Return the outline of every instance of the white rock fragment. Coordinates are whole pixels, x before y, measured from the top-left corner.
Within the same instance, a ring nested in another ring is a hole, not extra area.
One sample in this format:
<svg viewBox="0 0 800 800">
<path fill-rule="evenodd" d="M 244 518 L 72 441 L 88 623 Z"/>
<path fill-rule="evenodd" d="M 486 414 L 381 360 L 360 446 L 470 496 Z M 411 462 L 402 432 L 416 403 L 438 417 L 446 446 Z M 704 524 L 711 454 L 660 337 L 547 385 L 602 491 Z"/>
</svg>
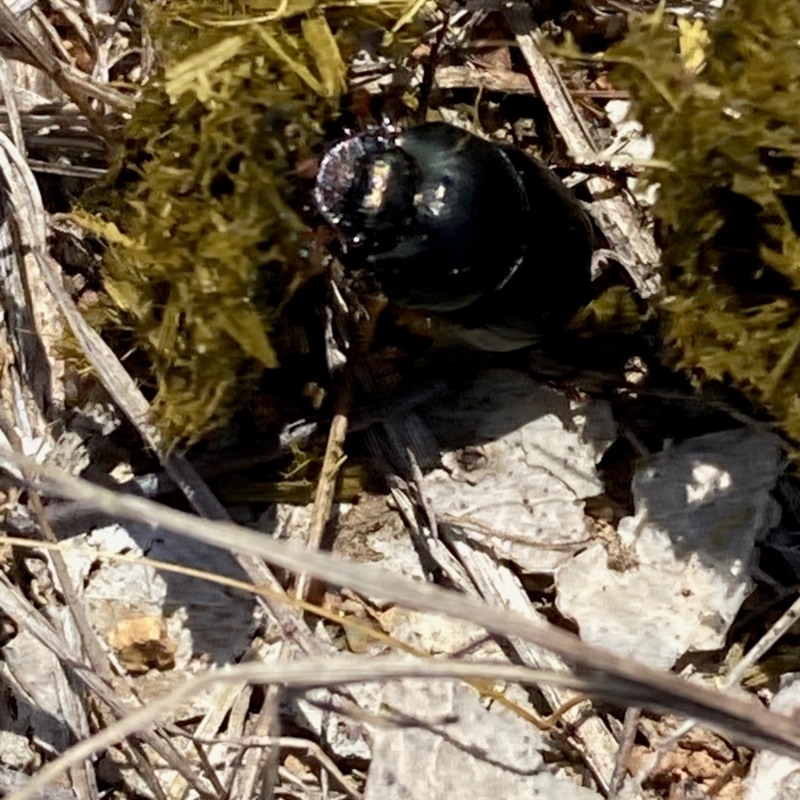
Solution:
<svg viewBox="0 0 800 800">
<path fill-rule="evenodd" d="M 76 736 L 65 716 L 64 699 L 69 686 L 61 664 L 51 650 L 26 630 L 22 630 L 3 647 L 3 659 L 8 670 L 15 680 L 14 687 L 10 690 L 15 702 L 17 718 L 13 723 L 18 732 L 31 732 L 36 739 L 46 743 L 56 752 L 63 752 L 74 743 Z M 12 720 L 3 720 L 3 728 L 12 728 Z"/>
<path fill-rule="evenodd" d="M 630 116 L 631 104 L 629 100 L 610 100 L 606 107 L 607 114 L 614 127 L 613 140 L 603 154 L 613 167 L 620 168 L 633 165 L 640 166 L 652 161 L 654 153 L 654 143 L 651 136 L 644 133 L 641 123 Z M 632 177 L 627 179 L 628 188 L 640 203 L 647 207 L 653 206 L 657 198 L 659 183 L 648 182 L 645 186 L 638 178 Z"/>
<path fill-rule="evenodd" d="M 505 711 L 498 713 L 484 709 L 475 691 L 458 682 L 406 680 L 385 685 L 380 707 L 423 722 L 420 726 L 377 727 L 374 732 L 373 756 L 368 775 L 364 800 L 404 800 L 411 798 L 441 799 L 502 797 L 506 800 L 540 797 L 550 800 L 599 800 L 600 795 L 549 772 L 539 751 L 546 748 L 541 734 L 517 716 Z"/>
<path fill-rule="evenodd" d="M 576 402 L 518 372 L 496 369 L 483 374 L 467 391 L 459 394 L 457 404 L 440 403 L 425 409 L 425 417 L 444 450 L 443 467 L 426 474 L 423 484 L 424 492 L 436 514 L 444 522 L 460 526 L 469 536 L 480 534 L 479 540 L 490 547 L 499 558 L 510 559 L 526 570 L 548 574 L 587 542 L 593 528 L 584 515 L 583 500 L 604 491 L 595 466 L 617 433 L 608 404 L 593 401 Z M 469 442 L 464 450 L 456 449 Z"/>
<path fill-rule="evenodd" d="M 420 652 L 430 654 L 451 654 L 469 648 L 473 657 L 503 660 L 504 656 L 496 642 L 487 636 L 485 630 L 469 622 L 447 618 L 435 614 L 406 609 L 399 606 L 394 606 L 378 615 L 382 628 L 390 635 Z M 477 642 L 481 642 L 477 657 L 472 649 Z"/>
<path fill-rule="evenodd" d="M 623 544 L 628 546 L 632 566 L 622 572 L 609 567 L 607 551 L 598 543 L 566 563 L 556 571 L 557 604 L 561 612 L 578 623 L 582 640 L 661 669 L 669 669 L 687 651 L 716 649 L 722 645 L 728 629 L 750 587 L 750 573 L 755 541 L 780 520 L 780 508 L 770 494 L 780 471 L 781 452 L 773 441 L 748 428 L 700 436 L 655 456 L 634 475 L 633 490 L 636 517 L 621 520 L 618 531 Z"/>
<path fill-rule="evenodd" d="M 36 754 L 30 745 L 28 737 L 21 734 L 6 730 L 0 730 L 0 764 L 13 770 L 21 772 L 32 767 L 36 760 Z"/>
</svg>

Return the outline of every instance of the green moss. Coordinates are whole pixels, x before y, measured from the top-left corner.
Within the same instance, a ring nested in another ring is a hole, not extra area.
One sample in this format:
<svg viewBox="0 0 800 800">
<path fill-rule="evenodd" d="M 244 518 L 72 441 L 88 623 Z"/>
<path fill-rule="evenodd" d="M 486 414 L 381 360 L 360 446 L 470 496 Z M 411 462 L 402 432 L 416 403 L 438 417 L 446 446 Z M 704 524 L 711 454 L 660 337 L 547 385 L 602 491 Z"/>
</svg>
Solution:
<svg viewBox="0 0 800 800">
<path fill-rule="evenodd" d="M 613 333 L 635 334 L 639 330 L 646 315 L 638 306 L 637 300 L 628 288 L 622 285 L 615 285 L 605 290 L 578 312 L 569 325 L 570 329 L 577 331 L 583 337 Z"/>
<path fill-rule="evenodd" d="M 134 376 L 151 389 L 157 422 L 171 444 L 190 444 L 222 424 L 248 399 L 264 370 L 276 367 L 284 354 L 274 326 L 287 300 L 319 267 L 308 255 L 311 235 L 293 206 L 296 166 L 319 152 L 324 122 L 338 113 L 340 96 L 345 90 L 346 59 L 353 51 L 356 34 L 368 27 L 383 32 L 402 11 L 399 3 L 383 2 L 365 9 L 334 9 L 330 3 L 307 0 L 234 2 L 217 0 L 175 0 L 151 11 L 147 24 L 161 65 L 144 89 L 126 132 L 126 146 L 108 180 L 87 197 L 76 217 L 107 242 L 104 285 L 107 295 L 93 312 L 93 320 L 139 350 L 150 370 Z"/>
<path fill-rule="evenodd" d="M 677 363 L 699 379 L 732 383 L 782 422 L 788 434 L 800 442 L 800 240 L 794 227 L 800 225 L 800 7 L 790 0 L 765 3 L 754 0 L 730 0 L 708 27 L 704 66 L 687 68 L 686 50 L 680 53 L 678 30 L 659 14 L 636 21 L 628 38 L 607 54 L 617 65 L 612 76 L 617 84 L 631 88 L 636 114 L 655 141 L 655 158 L 670 166 L 646 177 L 661 184 L 655 212 L 664 240 L 664 302 L 666 342 L 677 355 Z"/>
</svg>

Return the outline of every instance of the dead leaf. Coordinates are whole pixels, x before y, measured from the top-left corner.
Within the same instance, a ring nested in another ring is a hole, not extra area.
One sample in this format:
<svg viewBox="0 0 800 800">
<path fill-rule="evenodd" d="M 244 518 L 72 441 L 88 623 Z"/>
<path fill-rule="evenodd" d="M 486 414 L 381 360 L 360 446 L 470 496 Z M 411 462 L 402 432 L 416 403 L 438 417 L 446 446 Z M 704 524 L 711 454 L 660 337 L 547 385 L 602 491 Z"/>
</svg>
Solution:
<svg viewBox="0 0 800 800">
<path fill-rule="evenodd" d="M 165 670 L 172 669 L 175 664 L 174 658 L 178 647 L 169 637 L 164 620 L 159 617 L 139 617 L 120 621 L 107 635 L 108 644 L 113 648 L 124 667 L 133 673 L 143 673 L 152 669 Z"/>
</svg>

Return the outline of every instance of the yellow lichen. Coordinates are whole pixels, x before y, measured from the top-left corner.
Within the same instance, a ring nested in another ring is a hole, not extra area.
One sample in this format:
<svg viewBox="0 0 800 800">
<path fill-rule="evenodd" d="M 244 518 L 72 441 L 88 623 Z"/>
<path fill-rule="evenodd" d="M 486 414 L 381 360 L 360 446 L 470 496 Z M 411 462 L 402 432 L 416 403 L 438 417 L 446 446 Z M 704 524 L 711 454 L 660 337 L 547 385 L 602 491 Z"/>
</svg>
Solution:
<svg viewBox="0 0 800 800">
<path fill-rule="evenodd" d="M 678 353 L 677 362 L 700 380 L 719 380 L 736 386 L 758 405 L 772 412 L 795 440 L 800 441 L 800 237 L 800 47 L 800 6 L 790 0 L 763 3 L 756 0 L 731 0 L 708 25 L 702 67 L 682 55 L 679 29 L 661 14 L 634 22 L 629 37 L 609 52 L 616 83 L 631 88 L 636 114 L 655 141 L 655 158 L 671 165 L 646 177 L 660 184 L 656 213 L 664 245 L 664 303 L 666 343 Z"/>
</svg>

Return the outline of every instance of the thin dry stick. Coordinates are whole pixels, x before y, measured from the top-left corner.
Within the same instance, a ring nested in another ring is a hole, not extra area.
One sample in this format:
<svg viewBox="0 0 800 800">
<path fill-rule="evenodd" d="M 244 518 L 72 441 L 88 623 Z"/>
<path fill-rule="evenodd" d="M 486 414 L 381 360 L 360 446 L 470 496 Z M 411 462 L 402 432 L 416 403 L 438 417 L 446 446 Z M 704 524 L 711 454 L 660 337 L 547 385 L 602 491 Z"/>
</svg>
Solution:
<svg viewBox="0 0 800 800">
<path fill-rule="evenodd" d="M 135 554 L 106 551 L 101 548 L 96 551 L 96 557 L 114 562 L 130 563 L 149 566 L 157 570 L 195 578 L 250 593 L 284 603 L 346 629 L 350 629 L 364 637 L 372 639 L 391 648 L 424 658 L 427 654 L 382 631 L 361 622 L 354 618 L 341 616 L 322 607 L 283 593 L 277 593 L 269 587 L 255 584 L 227 576 Z M 65 549 L 62 543 L 43 542 L 37 539 L 13 536 L 0 536 L 0 543 L 40 550 Z"/>
<path fill-rule="evenodd" d="M 87 98 L 85 92 L 86 86 L 76 87 L 76 82 L 72 77 L 68 77 L 67 66 L 41 45 L 4 3 L 0 3 L 0 27 L 5 37 L 9 39 L 43 72 L 70 98 L 106 142 L 111 142 L 113 138 L 103 122 Z"/>
<path fill-rule="evenodd" d="M 191 737 L 204 744 L 226 744 L 238 746 L 244 748 L 259 748 L 272 747 L 276 749 L 303 750 L 313 757 L 336 778 L 343 790 L 354 800 L 362 800 L 362 795 L 352 788 L 347 778 L 336 765 L 333 761 L 316 742 L 296 737 L 252 734 L 244 737 L 217 737 L 213 739 L 200 739 L 196 737 Z M 240 793 L 237 797 L 249 797 L 252 795 Z M 181 730 L 181 735 L 189 735 Z"/>
<path fill-rule="evenodd" d="M 535 95 L 534 90 L 527 76 L 508 69 L 488 68 L 477 69 L 469 64 L 462 66 L 444 66 L 436 68 L 434 75 L 434 85 L 439 89 L 482 89 L 489 92 L 499 92 L 505 94 L 512 94 Z"/>
<path fill-rule="evenodd" d="M 92 666 L 101 678 L 107 682 L 112 678 L 112 674 L 98 641 L 89 623 L 85 608 L 80 601 L 72 581 L 65 561 L 61 552 L 51 551 L 52 562 L 60 587 L 84 649 Z M 86 762 L 81 770 L 73 770 L 72 785 L 78 795 L 95 798 L 99 797 L 95 774 L 91 762 Z M 45 538 L 52 542 L 56 541 L 53 531 L 47 524 L 41 499 L 37 492 L 29 492 L 30 502 L 38 519 Z M 88 735 L 89 727 L 85 709 L 82 703 L 82 710 L 77 721 L 83 729 L 77 732 L 81 735 Z"/>
<path fill-rule="evenodd" d="M 55 572 L 67 605 L 73 618 L 89 662 L 100 678 L 108 683 L 113 682 L 114 676 L 97 636 L 89 623 L 85 608 L 81 603 L 62 554 L 59 550 L 50 550 Z M 30 501 L 46 541 L 53 543 L 57 542 L 56 536 L 46 520 L 42 500 L 36 492 L 31 492 Z"/>
<path fill-rule="evenodd" d="M 0 51 L 0 90 L 6 110 L 11 137 L 13 141 L 23 158 L 26 156 L 26 150 L 22 124 L 8 62 Z"/>
<path fill-rule="evenodd" d="M 195 732 L 201 735 L 211 734 L 218 731 L 222 725 L 225 718 L 229 716 L 232 707 L 241 691 L 241 687 L 230 685 L 215 693 L 211 707 L 197 726 Z M 209 759 L 201 746 L 195 744 L 195 750 L 207 776 L 218 793 L 224 795 L 225 791 L 215 770 L 211 767 Z M 185 796 L 187 784 L 184 776 L 177 775 L 171 781 L 167 789 L 167 795 L 171 798 L 179 798 Z"/>
<path fill-rule="evenodd" d="M 345 460 L 344 445 L 349 423 L 348 416 L 351 410 L 356 366 L 369 347 L 372 340 L 379 310 L 379 304 L 374 302 L 362 324 L 354 325 L 351 349 L 336 404 L 336 410 L 331 424 L 325 453 L 313 504 L 307 542 L 308 547 L 315 550 L 319 548 L 333 505 L 339 471 Z M 310 576 L 304 573 L 298 578 L 295 594 L 299 599 L 306 599 L 310 585 Z"/>
<path fill-rule="evenodd" d="M 75 65 L 75 58 L 67 47 L 55 27 L 50 21 L 42 9 L 35 5 L 31 10 L 32 17 L 36 20 L 41 30 L 47 37 L 52 47 L 60 57 L 64 63 L 74 67 Z"/>
<path fill-rule="evenodd" d="M 753 666 L 784 636 L 800 617 L 800 597 L 792 605 L 761 638 L 756 644 L 731 670 L 720 682 L 720 687 L 725 690 L 738 684 L 745 676 L 748 670 Z"/>
<path fill-rule="evenodd" d="M 279 714 L 280 698 L 283 693 L 283 687 L 273 684 L 268 688 L 262 709 L 259 714 L 256 727 L 261 730 L 276 736 L 280 733 L 280 719 Z M 274 745 L 267 752 L 261 763 L 261 768 L 258 774 L 260 786 L 260 797 L 265 800 L 269 800 L 273 797 L 277 784 L 281 758 L 281 750 L 279 745 Z"/>
<path fill-rule="evenodd" d="M 218 682 L 249 682 L 268 685 L 277 684 L 302 688 L 312 688 L 408 677 L 419 678 L 493 679 L 526 684 L 536 683 L 544 680 L 561 682 L 574 688 L 585 688 L 587 682 L 572 676 L 541 672 L 513 665 L 490 663 L 423 662 L 393 659 L 353 658 L 349 655 L 340 657 L 326 657 L 279 664 L 245 664 L 226 667 L 187 681 L 163 697 L 154 700 L 146 707 L 131 712 L 126 718 L 78 743 L 42 769 L 21 789 L 7 796 L 5 800 L 31 800 L 71 766 L 112 745 L 117 741 L 151 725 L 155 719 Z"/>
<path fill-rule="evenodd" d="M 540 47 L 536 32 L 536 27 L 529 9 L 521 4 L 516 4 L 504 11 L 506 18 L 515 35 L 519 47 L 531 73 L 537 92 L 545 104 L 570 153 L 596 152 L 596 145 L 593 137 L 575 106 L 556 66 Z"/>
<path fill-rule="evenodd" d="M 243 798 L 255 797 L 258 783 L 267 784 L 277 775 L 280 759 L 279 748 L 271 748 L 269 752 L 248 749 L 241 753 L 241 762 L 232 772 L 230 783 L 226 790 L 228 797 Z M 264 699 L 248 736 L 265 737 L 277 737 L 280 733 L 280 701 L 283 691 L 282 686 L 272 685 L 266 690 Z M 243 660 L 260 662 L 264 661 L 264 643 L 254 644 Z M 283 660 L 287 651 L 286 644 L 282 642 L 275 660 Z M 248 699 L 252 701 L 252 687 L 247 683 L 249 690 Z M 234 729 L 244 731 L 244 725 Z M 227 733 L 231 732 L 230 722 Z"/>
<path fill-rule="evenodd" d="M 255 785 L 259 775 L 264 755 L 263 751 L 255 750 L 241 750 L 234 756 L 226 776 L 225 797 L 253 797 Z M 260 711 L 254 724 L 252 720 L 253 715 L 250 709 L 254 694 L 253 687 L 246 683 L 236 700 L 236 704 L 231 710 L 228 726 L 224 736 L 236 739 L 245 735 L 245 726 L 257 728 L 261 719 Z M 235 749 L 235 745 L 226 745 L 226 750 Z M 251 651 L 254 655 L 257 651 L 255 644 Z M 265 732 L 261 728 L 260 733 Z"/>
<path fill-rule="evenodd" d="M 650 297 L 660 290 L 660 278 L 657 271 L 660 255 L 651 233 L 642 226 L 637 211 L 619 194 L 613 181 L 603 177 L 591 177 L 588 182 L 589 189 L 595 199 L 591 209 L 607 239 L 613 244 L 616 255 L 628 271 L 642 297 Z M 531 73 L 537 92 L 546 104 L 554 123 L 570 151 L 579 158 L 582 153 L 596 153 L 595 142 L 574 104 L 557 68 L 540 46 L 530 9 L 518 2 L 505 11 L 506 18 L 515 35 L 518 45 Z"/>
<path fill-rule="evenodd" d="M 60 14 L 72 27 L 87 48 L 93 48 L 95 37 L 88 29 L 80 15 L 70 5 L 60 0 L 49 0 L 52 9 Z M 37 7 L 33 11 L 40 11 Z"/>
<path fill-rule="evenodd" d="M 129 746 L 133 755 L 133 759 L 139 769 L 138 776 L 147 786 L 153 793 L 155 800 L 168 800 L 157 775 L 149 754 L 145 749 L 144 745 L 146 738 L 142 736 L 136 735 L 128 738 L 125 743 Z"/>
<path fill-rule="evenodd" d="M 412 443 L 413 432 L 410 427 L 415 424 L 416 415 L 409 415 L 398 424 L 388 420 L 383 426 L 389 445 L 394 451 L 392 455 L 395 462 L 403 465 L 406 474 L 401 476 L 414 487 L 417 502 L 423 513 L 424 519 L 428 527 L 428 536 L 434 540 L 439 540 L 439 535 L 437 519 L 434 509 L 427 498 L 424 491 L 424 477 L 416 455 L 416 450 Z"/>
<path fill-rule="evenodd" d="M 349 375 L 345 379 L 337 404 L 338 407 L 331 424 L 325 453 L 319 477 L 312 509 L 307 545 L 311 550 L 319 548 L 333 505 L 339 470 L 345 459 L 343 447 L 348 427 L 348 415 L 350 408 L 352 393 L 352 371 L 348 370 Z M 308 574 L 302 573 L 298 578 L 295 595 L 302 600 L 307 597 L 311 579 Z"/>
<path fill-rule="evenodd" d="M 467 620 L 501 636 L 516 637 L 555 652 L 590 680 L 593 693 L 611 702 L 682 714 L 733 734 L 742 742 L 800 759 L 800 724 L 790 717 L 765 710 L 756 702 L 723 694 L 704 686 L 693 684 L 584 643 L 570 633 L 531 620 L 521 614 L 488 605 L 481 601 L 428 584 L 404 579 L 371 564 L 352 563 L 322 552 L 314 552 L 288 542 L 274 541 L 239 525 L 206 520 L 134 496 L 120 495 L 64 473 L 57 468 L 36 464 L 30 459 L 0 448 L 0 465 L 20 481 L 19 469 L 37 477 L 36 488 L 63 498 L 79 500 L 111 516 L 161 527 L 165 531 L 235 551 L 248 553 L 294 572 L 308 571 L 313 577 L 415 608 Z"/>
<path fill-rule="evenodd" d="M 106 174 L 106 170 L 98 168 L 53 163 L 36 159 L 28 159 L 28 165 L 34 173 L 58 175 L 68 177 L 73 177 L 91 179 L 98 179 L 102 177 Z"/>
<path fill-rule="evenodd" d="M 633 748 L 641 714 L 641 709 L 636 707 L 629 707 L 625 713 L 622 735 L 620 739 L 619 748 L 616 761 L 609 788 L 608 800 L 616 800 L 621 789 L 628 769 L 628 764 Z"/>
</svg>

